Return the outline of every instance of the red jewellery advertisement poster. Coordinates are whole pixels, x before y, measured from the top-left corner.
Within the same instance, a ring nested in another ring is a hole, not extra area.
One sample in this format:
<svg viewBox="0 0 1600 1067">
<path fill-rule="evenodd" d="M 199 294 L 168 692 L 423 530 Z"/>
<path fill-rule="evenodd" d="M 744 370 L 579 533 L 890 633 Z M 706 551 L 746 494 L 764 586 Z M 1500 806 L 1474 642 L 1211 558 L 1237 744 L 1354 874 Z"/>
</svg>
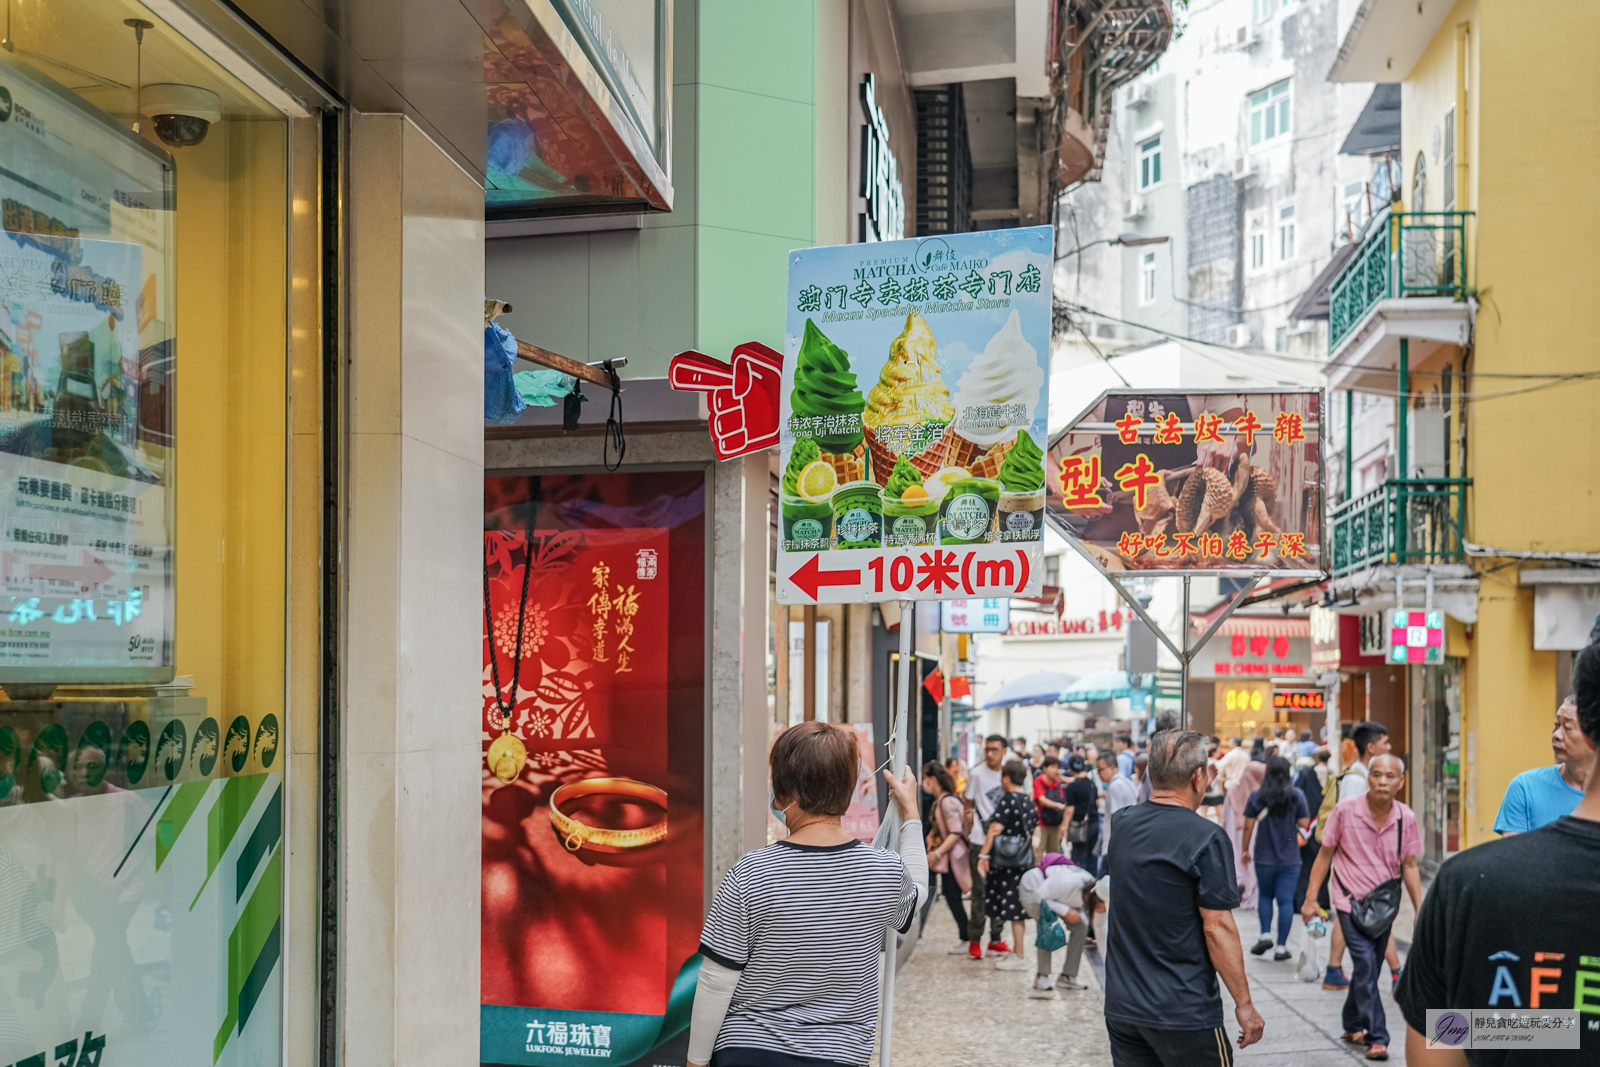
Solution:
<svg viewBox="0 0 1600 1067">
<path fill-rule="evenodd" d="M 482 1059 L 485 1063 L 548 1064 L 579 1056 L 620 1064 L 673 1061 L 660 1045 L 681 1035 L 692 998 L 702 911 L 703 565 L 703 474 L 653 475 L 654 485 L 637 475 L 486 479 L 485 594 L 483 684 Z"/>
<path fill-rule="evenodd" d="M 1047 520 L 1075 542 L 1104 570 L 1240 575 L 1269 571 L 1282 576 L 1321 574 L 1322 559 L 1323 466 L 1320 433 L 1321 392 L 1314 389 L 1264 392 L 1114 390 L 1101 395 L 1082 415 L 1052 440 L 1046 460 Z"/>
</svg>

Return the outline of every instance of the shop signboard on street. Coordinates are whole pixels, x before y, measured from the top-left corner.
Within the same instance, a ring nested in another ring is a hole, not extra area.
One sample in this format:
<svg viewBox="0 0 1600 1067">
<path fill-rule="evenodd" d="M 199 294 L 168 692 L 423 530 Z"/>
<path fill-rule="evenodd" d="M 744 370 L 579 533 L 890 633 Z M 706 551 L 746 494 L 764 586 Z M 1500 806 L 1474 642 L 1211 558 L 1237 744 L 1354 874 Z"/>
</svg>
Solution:
<svg viewBox="0 0 1600 1067">
<path fill-rule="evenodd" d="M 0 487 L 0 595 L 5 640 L 0 641 L 0 680 L 15 682 L 166 682 L 173 677 L 171 586 L 173 543 L 172 297 L 173 169 L 166 154 L 58 87 L 0 56 L 0 89 L 5 127 L 0 142 Z"/>
<path fill-rule="evenodd" d="M 679 1062 L 700 959 L 696 951 L 704 915 L 703 700 L 704 476 L 699 472 L 620 473 L 485 479 L 482 745 L 481 1060 L 486 1063 L 535 1067 L 586 1057 L 619 1065 Z"/>
<path fill-rule="evenodd" d="M 1103 571 L 1238 576 L 1269 572 L 1274 577 L 1321 575 L 1322 567 L 1323 464 L 1320 431 L 1321 392 L 1299 389 L 1267 392 L 1111 390 L 1103 394 L 1051 442 L 1047 461 L 1048 517 L 1057 530 L 1074 541 Z"/>
<path fill-rule="evenodd" d="M 940 629 L 947 633 L 1007 633 L 1011 628 L 1009 598 L 988 598 L 975 600 L 963 599 L 946 600 L 941 603 L 941 616 Z"/>
<path fill-rule="evenodd" d="M 782 470 L 777 586 L 779 604 L 1037 596 L 1043 584 L 1042 545 L 1053 234 L 1048 226 L 798 250 L 791 252 L 779 435 Z"/>
</svg>

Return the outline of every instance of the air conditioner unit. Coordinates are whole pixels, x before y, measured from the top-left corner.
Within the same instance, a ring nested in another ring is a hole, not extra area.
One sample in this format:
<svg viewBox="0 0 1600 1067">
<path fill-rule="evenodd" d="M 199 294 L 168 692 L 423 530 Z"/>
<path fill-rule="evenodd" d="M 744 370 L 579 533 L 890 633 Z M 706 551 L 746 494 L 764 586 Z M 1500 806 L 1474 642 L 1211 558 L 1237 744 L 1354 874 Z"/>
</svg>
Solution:
<svg viewBox="0 0 1600 1067">
<path fill-rule="evenodd" d="M 1236 32 L 1236 41 L 1237 47 L 1247 50 L 1255 47 L 1260 41 L 1260 37 L 1252 26 L 1240 26 Z"/>
<path fill-rule="evenodd" d="M 1249 324 L 1239 323 L 1228 326 L 1226 337 L 1226 342 L 1229 347 L 1240 348 L 1249 347 L 1253 337 Z"/>
<path fill-rule="evenodd" d="M 1122 217 L 1126 220 L 1135 220 L 1145 216 L 1145 204 L 1142 196 L 1135 194 L 1124 199 Z"/>
<path fill-rule="evenodd" d="M 1149 83 L 1140 81 L 1131 88 L 1127 101 L 1127 105 L 1132 108 L 1141 108 L 1150 103 L 1153 95 Z"/>
</svg>

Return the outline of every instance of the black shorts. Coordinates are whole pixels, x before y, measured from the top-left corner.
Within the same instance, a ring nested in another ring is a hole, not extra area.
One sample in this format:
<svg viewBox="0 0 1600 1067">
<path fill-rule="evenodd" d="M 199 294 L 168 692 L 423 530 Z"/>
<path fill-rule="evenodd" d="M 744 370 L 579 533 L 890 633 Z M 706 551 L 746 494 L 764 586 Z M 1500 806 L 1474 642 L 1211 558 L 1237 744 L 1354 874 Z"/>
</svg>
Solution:
<svg viewBox="0 0 1600 1067">
<path fill-rule="evenodd" d="M 1223 1027 L 1199 1030 L 1161 1030 L 1117 1021 L 1107 1018 L 1106 1023 L 1113 1067 L 1233 1067 L 1233 1048 Z"/>
</svg>

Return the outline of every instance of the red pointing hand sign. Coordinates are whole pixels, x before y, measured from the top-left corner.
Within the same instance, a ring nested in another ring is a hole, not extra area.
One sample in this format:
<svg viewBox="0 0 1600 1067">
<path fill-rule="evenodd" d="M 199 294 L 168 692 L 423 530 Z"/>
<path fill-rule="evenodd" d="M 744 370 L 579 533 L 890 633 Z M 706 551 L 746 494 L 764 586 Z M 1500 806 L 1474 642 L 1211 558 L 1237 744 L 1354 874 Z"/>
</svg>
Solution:
<svg viewBox="0 0 1600 1067">
<path fill-rule="evenodd" d="M 747 342 L 734 349 L 731 364 L 692 350 L 677 354 L 669 366 L 669 382 L 674 389 L 706 392 L 711 415 L 710 432 L 718 459 L 727 459 L 774 446 L 778 443 L 782 355 L 759 342 Z"/>
</svg>

